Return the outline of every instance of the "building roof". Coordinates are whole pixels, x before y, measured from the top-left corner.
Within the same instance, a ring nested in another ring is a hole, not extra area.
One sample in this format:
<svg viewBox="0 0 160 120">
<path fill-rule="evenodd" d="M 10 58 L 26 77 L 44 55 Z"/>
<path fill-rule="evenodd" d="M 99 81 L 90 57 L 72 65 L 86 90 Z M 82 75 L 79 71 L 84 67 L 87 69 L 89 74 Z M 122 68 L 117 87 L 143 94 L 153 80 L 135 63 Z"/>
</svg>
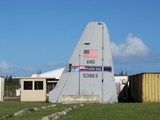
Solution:
<svg viewBox="0 0 160 120">
<path fill-rule="evenodd" d="M 42 77 L 36 76 L 38 77 L 11 77 L 14 79 L 54 79 L 56 78 L 50 77 Z"/>
<path fill-rule="evenodd" d="M 130 75 L 129 76 L 141 75 L 140 74 L 142 75 L 143 74 L 160 74 L 160 72 L 143 72 L 139 73 Z"/>
<path fill-rule="evenodd" d="M 46 72 L 39 74 L 34 74 L 30 77 L 43 77 L 52 78 L 59 79 L 64 69 L 64 68 L 65 67 L 54 70 Z"/>
</svg>

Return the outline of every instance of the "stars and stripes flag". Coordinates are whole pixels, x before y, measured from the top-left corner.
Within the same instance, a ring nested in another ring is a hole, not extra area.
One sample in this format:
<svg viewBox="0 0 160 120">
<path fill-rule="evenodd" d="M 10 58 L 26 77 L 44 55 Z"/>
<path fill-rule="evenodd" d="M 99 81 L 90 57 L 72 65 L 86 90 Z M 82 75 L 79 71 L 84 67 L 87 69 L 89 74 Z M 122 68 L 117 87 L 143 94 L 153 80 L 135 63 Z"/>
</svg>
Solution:
<svg viewBox="0 0 160 120">
<path fill-rule="evenodd" d="M 98 50 L 84 50 L 84 58 L 97 58 L 98 56 Z"/>
</svg>

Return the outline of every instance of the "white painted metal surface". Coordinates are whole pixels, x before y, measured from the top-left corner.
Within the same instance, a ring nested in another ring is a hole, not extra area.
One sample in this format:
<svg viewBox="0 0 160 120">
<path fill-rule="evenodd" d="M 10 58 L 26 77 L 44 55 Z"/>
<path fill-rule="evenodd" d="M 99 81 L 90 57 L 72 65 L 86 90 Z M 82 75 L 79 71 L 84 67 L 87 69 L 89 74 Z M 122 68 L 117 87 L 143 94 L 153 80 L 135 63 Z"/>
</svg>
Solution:
<svg viewBox="0 0 160 120">
<path fill-rule="evenodd" d="M 72 54 L 59 80 L 57 84 L 53 90 L 49 92 L 49 102 L 62 102 L 62 96 L 65 95 L 88 95 L 95 94 L 100 96 L 100 103 L 108 103 L 117 102 L 117 95 L 114 77 L 114 71 L 110 46 L 110 42 L 108 30 L 106 25 L 102 22 L 90 22 L 86 27 Z"/>
<path fill-rule="evenodd" d="M 0 101 L 4 101 L 3 97 L 4 95 L 4 77 L 0 76 Z"/>
</svg>

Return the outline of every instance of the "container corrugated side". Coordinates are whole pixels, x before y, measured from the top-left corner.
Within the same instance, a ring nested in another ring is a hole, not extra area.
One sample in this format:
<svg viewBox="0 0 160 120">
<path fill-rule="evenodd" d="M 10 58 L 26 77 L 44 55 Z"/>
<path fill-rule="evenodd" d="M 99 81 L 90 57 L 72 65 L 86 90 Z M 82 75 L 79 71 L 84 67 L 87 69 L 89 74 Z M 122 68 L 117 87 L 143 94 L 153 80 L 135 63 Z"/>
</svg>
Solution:
<svg viewBox="0 0 160 120">
<path fill-rule="evenodd" d="M 160 73 L 145 73 L 143 74 L 142 75 L 142 102 L 160 102 Z"/>
</svg>

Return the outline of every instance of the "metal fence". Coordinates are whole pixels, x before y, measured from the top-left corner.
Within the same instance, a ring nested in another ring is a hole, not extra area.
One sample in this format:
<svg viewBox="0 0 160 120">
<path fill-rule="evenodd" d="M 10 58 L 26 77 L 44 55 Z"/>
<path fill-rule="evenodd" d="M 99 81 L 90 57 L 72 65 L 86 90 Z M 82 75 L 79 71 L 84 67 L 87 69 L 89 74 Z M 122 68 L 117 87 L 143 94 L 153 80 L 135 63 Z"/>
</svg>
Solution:
<svg viewBox="0 0 160 120">
<path fill-rule="evenodd" d="M 19 89 L 19 86 L 4 86 L 4 97 L 15 97 L 16 95 L 16 90 Z"/>
</svg>

